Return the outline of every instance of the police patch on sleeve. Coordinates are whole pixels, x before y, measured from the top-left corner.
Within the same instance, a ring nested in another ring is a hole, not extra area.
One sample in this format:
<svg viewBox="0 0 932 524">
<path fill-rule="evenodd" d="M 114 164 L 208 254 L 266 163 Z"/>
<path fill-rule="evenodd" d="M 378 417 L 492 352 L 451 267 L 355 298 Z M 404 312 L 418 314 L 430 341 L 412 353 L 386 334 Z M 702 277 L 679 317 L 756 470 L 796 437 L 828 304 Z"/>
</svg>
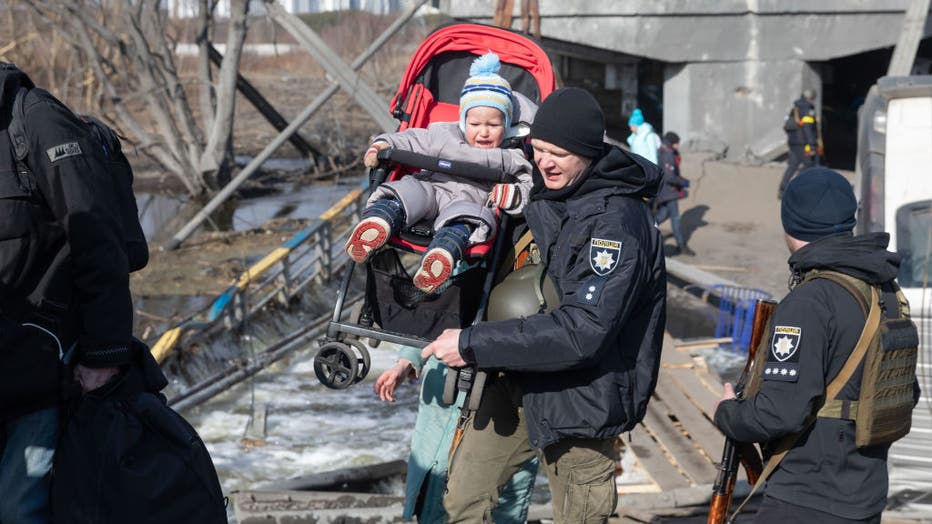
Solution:
<svg viewBox="0 0 932 524">
<path fill-rule="evenodd" d="M 589 255 L 590 265 L 595 273 L 601 277 L 610 273 L 617 267 L 622 247 L 622 242 L 618 241 L 594 238 L 591 238 Z"/>
<path fill-rule="evenodd" d="M 54 163 L 55 162 L 62 159 L 74 156 L 78 156 L 82 154 L 82 151 L 78 142 L 69 142 L 49 148 L 46 152 L 50 162 Z"/>
<path fill-rule="evenodd" d="M 576 292 L 576 299 L 578 303 L 589 305 L 593 305 L 597 304 L 607 281 L 605 277 L 592 276 L 584 281 Z"/>
<path fill-rule="evenodd" d="M 799 374 L 799 346 L 801 339 L 801 328 L 793 326 L 775 326 L 767 360 L 761 373 L 762 378 L 766 380 L 773 380 L 797 382 Z"/>
</svg>

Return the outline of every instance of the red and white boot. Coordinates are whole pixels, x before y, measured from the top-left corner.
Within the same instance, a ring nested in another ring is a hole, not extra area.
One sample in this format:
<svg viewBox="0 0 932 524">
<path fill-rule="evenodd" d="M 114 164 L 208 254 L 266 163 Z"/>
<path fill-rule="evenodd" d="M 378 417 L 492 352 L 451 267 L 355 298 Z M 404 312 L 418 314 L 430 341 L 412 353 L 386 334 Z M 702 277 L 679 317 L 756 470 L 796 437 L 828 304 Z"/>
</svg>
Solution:
<svg viewBox="0 0 932 524">
<path fill-rule="evenodd" d="M 454 259 L 452 254 L 448 250 L 438 247 L 429 250 L 422 259 L 421 264 L 416 273 L 413 279 L 414 285 L 420 290 L 426 293 L 434 292 L 437 288 L 449 279 L 452 273 L 454 265 Z"/>
<path fill-rule="evenodd" d="M 385 219 L 378 217 L 370 217 L 362 220 L 352 231 L 346 244 L 344 249 L 350 258 L 359 264 L 364 263 L 370 256 L 387 242 L 391 234 L 391 229 L 389 224 Z"/>
</svg>

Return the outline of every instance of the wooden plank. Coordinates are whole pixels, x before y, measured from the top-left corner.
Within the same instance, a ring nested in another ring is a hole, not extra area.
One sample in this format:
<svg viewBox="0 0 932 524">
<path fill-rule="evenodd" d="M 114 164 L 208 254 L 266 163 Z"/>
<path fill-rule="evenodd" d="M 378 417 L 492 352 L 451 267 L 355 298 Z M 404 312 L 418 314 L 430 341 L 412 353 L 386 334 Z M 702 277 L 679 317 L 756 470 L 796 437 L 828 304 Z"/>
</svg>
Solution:
<svg viewBox="0 0 932 524">
<path fill-rule="evenodd" d="M 710 418 L 714 418 L 714 411 L 721 394 L 713 393 L 706 383 L 699 378 L 691 369 L 673 368 L 664 370 L 668 377 L 672 378 L 681 391 L 700 409 Z"/>
<path fill-rule="evenodd" d="M 689 486 L 689 480 L 670 463 L 660 446 L 641 423 L 631 431 L 631 442 L 625 440 L 625 444 L 635 456 L 640 464 L 657 484 L 661 490 L 666 490 Z"/>
<path fill-rule="evenodd" d="M 716 475 L 716 469 L 691 441 L 673 423 L 667 415 L 670 411 L 669 407 L 660 399 L 655 397 L 649 402 L 644 424 L 654 437 L 660 442 L 673 458 L 677 466 L 682 469 L 693 484 L 711 483 Z"/>
<path fill-rule="evenodd" d="M 695 340 L 685 340 L 672 344 L 677 351 L 692 351 L 697 349 L 701 349 L 718 347 L 720 344 L 732 342 L 732 337 L 714 337 L 710 338 L 703 338 Z"/>
<path fill-rule="evenodd" d="M 662 355 L 661 361 L 665 364 L 677 367 L 684 364 L 695 369 L 697 375 L 710 379 L 716 390 L 720 389 L 721 385 L 709 372 L 706 366 L 696 366 L 695 356 L 689 351 L 677 351 L 676 348 L 680 345 L 671 337 L 667 334 L 664 339 Z"/>
<path fill-rule="evenodd" d="M 722 285 L 740 287 L 740 285 L 728 279 L 712 273 L 695 268 L 693 265 L 687 264 L 671 258 L 666 258 L 666 269 L 668 274 L 674 278 L 695 284 L 702 288 L 709 289 L 716 285 Z"/>
<path fill-rule="evenodd" d="M 750 269 L 743 267 L 726 266 L 718 265 L 714 265 L 694 264 L 693 267 L 703 270 L 708 271 L 714 271 L 737 272 L 748 272 Z"/>
<path fill-rule="evenodd" d="M 682 392 L 700 409 L 711 419 L 714 418 L 714 411 L 722 391 L 716 380 L 705 370 L 697 367 L 690 356 L 684 352 L 679 352 L 674 349 L 672 339 L 666 337 L 662 357 L 662 367 L 667 380 L 672 379 Z"/>
<path fill-rule="evenodd" d="M 662 369 L 655 394 L 671 409 L 671 413 L 680 421 L 693 441 L 697 445 L 704 451 L 711 462 L 715 461 L 716 454 L 721 452 L 724 438 L 720 432 L 709 419 L 699 410 L 694 402 L 678 387 L 671 375 L 672 370 Z"/>
<path fill-rule="evenodd" d="M 682 422 L 689 433 L 706 452 L 714 467 L 720 462 L 724 438 L 711 421 L 714 417 L 714 410 L 722 390 L 720 382 L 709 373 L 707 367 L 696 365 L 694 359 L 702 357 L 689 357 L 688 352 L 664 351 L 664 361 L 658 385 L 658 396 L 669 403 L 672 413 Z M 675 345 L 671 337 L 665 340 L 665 350 Z M 739 479 L 747 479 L 743 469 L 739 467 Z M 693 417 L 702 417 L 709 425 L 705 426 Z M 690 404 L 682 403 L 684 397 Z"/>
</svg>

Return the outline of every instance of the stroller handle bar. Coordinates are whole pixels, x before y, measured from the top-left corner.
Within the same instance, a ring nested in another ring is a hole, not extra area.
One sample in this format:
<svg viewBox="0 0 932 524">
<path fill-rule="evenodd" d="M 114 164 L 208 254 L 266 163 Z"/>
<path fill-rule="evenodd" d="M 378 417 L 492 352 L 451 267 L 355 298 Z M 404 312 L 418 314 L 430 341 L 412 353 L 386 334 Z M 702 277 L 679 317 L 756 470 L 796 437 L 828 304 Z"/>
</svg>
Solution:
<svg viewBox="0 0 932 524">
<path fill-rule="evenodd" d="M 470 179 L 495 183 L 510 183 L 516 180 L 515 176 L 493 168 L 478 164 L 441 158 L 393 148 L 387 148 L 379 151 L 378 160 L 393 162 L 429 171 L 443 173 Z"/>
</svg>

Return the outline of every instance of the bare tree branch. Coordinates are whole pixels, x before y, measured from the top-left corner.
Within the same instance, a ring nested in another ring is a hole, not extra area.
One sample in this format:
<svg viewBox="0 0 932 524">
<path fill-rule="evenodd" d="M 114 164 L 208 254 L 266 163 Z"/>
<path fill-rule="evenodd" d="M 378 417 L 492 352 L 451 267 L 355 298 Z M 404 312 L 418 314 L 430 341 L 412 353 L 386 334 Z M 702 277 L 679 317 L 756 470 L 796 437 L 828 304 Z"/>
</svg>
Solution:
<svg viewBox="0 0 932 524">
<path fill-rule="evenodd" d="M 200 0 L 198 18 L 198 69 L 200 78 L 199 89 L 200 104 L 203 126 L 206 130 L 212 126 L 215 118 L 214 109 L 216 102 L 215 94 L 212 83 L 212 70 L 208 47 L 211 40 L 212 18 L 216 3 L 209 0 Z"/>
<path fill-rule="evenodd" d="M 230 0 L 230 17 L 226 48 L 218 76 L 220 84 L 217 89 L 217 101 L 214 120 L 200 164 L 202 172 L 215 171 L 223 164 L 224 157 L 228 156 L 225 151 L 232 135 L 232 126 L 235 107 L 237 77 L 239 70 L 240 59 L 247 29 L 247 19 L 249 0 Z"/>
<path fill-rule="evenodd" d="M 19 0 L 51 27 L 54 40 L 73 49 L 81 58 L 79 62 L 67 61 L 64 69 L 55 66 L 62 58 L 55 53 L 47 53 L 44 57 L 50 88 L 60 81 L 63 90 L 76 86 L 96 113 L 112 112 L 120 131 L 129 136 L 138 149 L 181 180 L 189 193 L 196 195 L 209 191 L 212 183 L 221 178 L 217 170 L 228 170 L 232 164 L 232 153 L 228 146 L 231 141 L 237 72 L 247 27 L 248 0 L 233 0 L 226 52 L 218 77 L 220 84 L 215 87 L 212 81 L 210 64 L 205 54 L 199 65 L 195 92 L 187 92 L 176 65 L 165 14 L 160 8 L 161 0 Z M 198 22 L 203 48 L 208 44 L 217 0 L 201 0 Z M 191 108 L 189 94 L 196 96 L 202 119 Z M 70 76 L 85 77 L 82 82 L 69 82 Z M 54 78 L 59 71 L 69 78 Z"/>
</svg>

